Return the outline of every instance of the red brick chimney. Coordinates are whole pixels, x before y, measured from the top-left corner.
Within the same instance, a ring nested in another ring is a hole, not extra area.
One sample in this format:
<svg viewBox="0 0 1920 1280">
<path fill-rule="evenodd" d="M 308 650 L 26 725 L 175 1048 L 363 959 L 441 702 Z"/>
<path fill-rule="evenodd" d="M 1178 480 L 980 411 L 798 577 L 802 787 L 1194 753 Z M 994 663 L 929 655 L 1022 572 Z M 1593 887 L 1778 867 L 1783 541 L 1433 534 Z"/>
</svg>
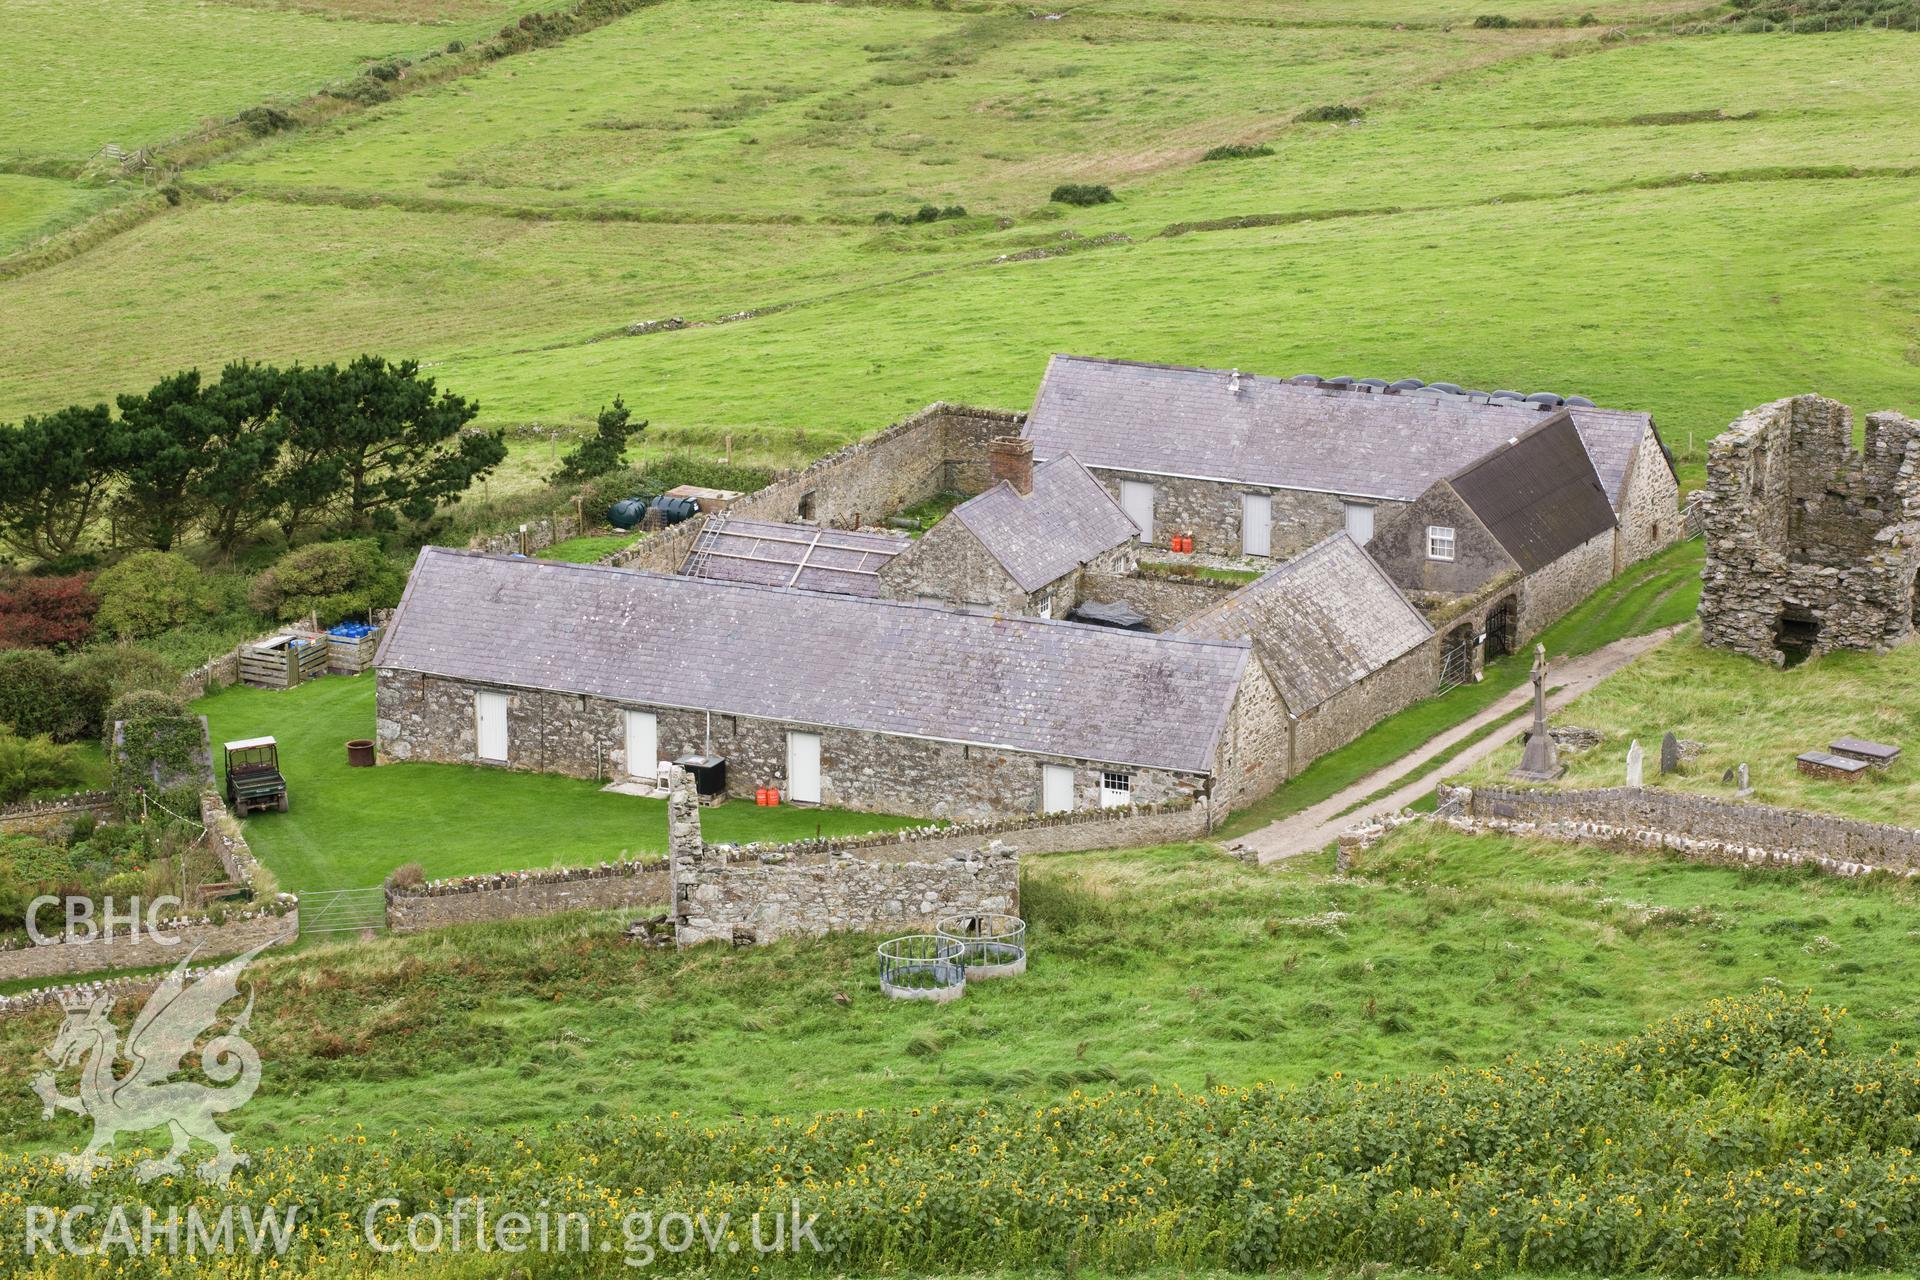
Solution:
<svg viewBox="0 0 1920 1280">
<path fill-rule="evenodd" d="M 1007 481 L 1022 497 L 1032 492 L 1033 444 L 1030 439 L 1009 436 L 996 438 L 989 442 L 989 469 L 992 482 Z"/>
</svg>

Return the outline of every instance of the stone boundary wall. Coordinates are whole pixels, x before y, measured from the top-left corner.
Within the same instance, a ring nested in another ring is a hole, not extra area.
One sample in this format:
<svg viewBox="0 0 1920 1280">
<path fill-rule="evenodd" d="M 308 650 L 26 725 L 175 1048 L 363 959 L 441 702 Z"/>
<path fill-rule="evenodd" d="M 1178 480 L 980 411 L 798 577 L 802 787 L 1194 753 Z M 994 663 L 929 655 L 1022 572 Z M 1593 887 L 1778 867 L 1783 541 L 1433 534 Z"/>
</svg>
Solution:
<svg viewBox="0 0 1920 1280">
<path fill-rule="evenodd" d="M 644 862 L 626 862 L 589 868 L 512 873 L 430 882 L 414 890 L 386 890 L 387 928 L 399 934 L 460 924 L 515 919 L 575 911 L 664 907 L 668 900 L 668 877 L 665 859 Z"/>
<path fill-rule="evenodd" d="M 20 803 L 0 810 L 0 834 L 40 834 L 68 824 L 74 818 L 86 813 L 104 817 L 113 811 L 116 799 L 111 791 L 88 791 L 74 793 L 45 801 Z"/>
<path fill-rule="evenodd" d="M 541 518 L 524 522 L 526 527 L 524 548 L 518 525 L 511 531 L 489 535 L 476 535 L 468 542 L 467 549 L 492 554 L 534 553 L 575 537 L 581 533 L 581 520 L 577 514 L 566 514 L 553 518 Z"/>
<path fill-rule="evenodd" d="M 165 944 L 143 931 L 136 940 L 117 932 L 111 940 L 60 942 L 0 949 L 0 982 L 101 972 L 106 970 L 170 966 L 190 954 L 209 960 L 243 953 L 263 943 L 280 944 L 291 942 L 299 932 L 297 904 L 283 911 L 262 911 L 233 916 L 218 924 L 205 919 L 164 922 L 160 928 L 173 941 Z"/>
<path fill-rule="evenodd" d="M 877 524 L 896 511 L 950 489 L 973 493 L 985 487 L 986 445 L 994 433 L 1017 434 L 1023 414 L 937 402 L 867 439 L 847 445 L 735 501 L 726 515 L 777 522 L 802 521 L 802 501 L 810 497 L 813 503 L 812 523 L 834 527 Z M 678 571 L 706 519 L 698 516 L 603 558 L 601 564 L 670 573 Z"/>
<path fill-rule="evenodd" d="M 1811 864 L 1834 874 L 1855 875 L 1881 870 L 1907 875 L 1920 874 L 1920 830 L 1773 806 L 1727 802 L 1699 795 L 1653 787 L 1553 791 L 1515 788 L 1459 788 L 1441 786 L 1439 801 L 1458 800 L 1462 815 L 1477 828 L 1584 843 L 1666 849 L 1706 861 L 1751 864 Z"/>
<path fill-rule="evenodd" d="M 110 978 L 39 988 L 11 996 L 0 996 L 0 1018 L 22 1014 L 46 1005 L 55 1004 L 71 994 L 94 998 L 101 996 L 126 997 L 144 996 L 157 988 L 168 975 L 153 974 Z M 218 964 L 188 967 L 184 976 L 188 982 L 193 982 L 213 971 Z"/>
</svg>

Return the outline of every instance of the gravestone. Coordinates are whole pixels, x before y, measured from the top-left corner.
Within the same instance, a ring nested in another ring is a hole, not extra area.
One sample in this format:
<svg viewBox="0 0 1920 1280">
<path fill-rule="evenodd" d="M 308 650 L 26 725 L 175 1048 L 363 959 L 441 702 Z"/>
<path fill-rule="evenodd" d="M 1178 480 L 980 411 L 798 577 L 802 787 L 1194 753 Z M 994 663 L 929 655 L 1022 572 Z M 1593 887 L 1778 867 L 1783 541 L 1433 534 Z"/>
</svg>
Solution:
<svg viewBox="0 0 1920 1280">
<path fill-rule="evenodd" d="M 1626 760 L 1626 786 L 1633 788 L 1643 787 L 1643 750 L 1637 739 L 1631 741 Z"/>
<path fill-rule="evenodd" d="M 1681 760 L 1681 752 L 1678 738 L 1671 730 L 1663 736 L 1660 758 L 1660 773 L 1664 775 L 1673 774 L 1679 771 Z"/>
<path fill-rule="evenodd" d="M 1750 797 L 1753 793 L 1753 789 L 1750 783 L 1749 766 L 1743 762 L 1737 768 L 1737 783 L 1736 798 Z"/>
</svg>

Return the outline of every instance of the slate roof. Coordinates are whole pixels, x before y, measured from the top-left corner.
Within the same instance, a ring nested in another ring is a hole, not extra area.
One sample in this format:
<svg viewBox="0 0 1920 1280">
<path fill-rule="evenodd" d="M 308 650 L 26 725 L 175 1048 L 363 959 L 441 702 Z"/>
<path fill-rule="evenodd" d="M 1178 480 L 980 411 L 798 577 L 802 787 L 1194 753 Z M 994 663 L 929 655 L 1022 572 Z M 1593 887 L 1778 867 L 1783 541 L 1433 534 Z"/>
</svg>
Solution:
<svg viewBox="0 0 1920 1280">
<path fill-rule="evenodd" d="M 1342 530 L 1276 567 L 1232 595 L 1174 629 L 1173 634 L 1219 640 L 1250 638 L 1293 713 L 1301 715 L 1421 644 L 1433 633 L 1430 625 L 1360 545 Z"/>
<path fill-rule="evenodd" d="M 1563 410 L 1505 447 L 1499 448 L 1463 468 L 1449 479 L 1453 489 L 1526 573 L 1532 573 L 1617 525 L 1614 512 L 1587 452 L 1568 414 Z"/>
<path fill-rule="evenodd" d="M 1024 430 L 1044 460 L 1070 452 L 1088 466 L 1405 501 L 1539 421 L 1545 411 L 1538 407 L 1427 392 L 1393 392 L 1305 385 L 1242 373 L 1235 391 L 1225 371 L 1055 354 L 1049 364 Z M 1644 413 L 1571 407 L 1570 412 L 1614 505 L 1623 498 L 1629 460 L 1651 418 Z"/>
<path fill-rule="evenodd" d="M 428 547 L 422 550 L 374 661 L 378 666 L 486 684 L 594 695 L 629 702 L 960 742 L 1119 764 L 1208 773 L 1251 655 L 1247 645 L 1132 633 L 1030 618 L 972 615 L 905 603 Z"/>
<path fill-rule="evenodd" d="M 962 523 L 1003 566 L 1023 591 L 1035 592 L 1097 556 L 1137 536 L 1140 531 L 1102 484 L 1069 453 L 1034 468 L 1031 493 L 1023 496 L 1005 481 L 954 508 L 950 516 Z"/>
<path fill-rule="evenodd" d="M 903 536 L 874 532 L 841 530 L 715 515 L 704 525 L 679 572 L 687 576 L 871 597 L 882 594 L 877 570 L 913 544 Z"/>
</svg>

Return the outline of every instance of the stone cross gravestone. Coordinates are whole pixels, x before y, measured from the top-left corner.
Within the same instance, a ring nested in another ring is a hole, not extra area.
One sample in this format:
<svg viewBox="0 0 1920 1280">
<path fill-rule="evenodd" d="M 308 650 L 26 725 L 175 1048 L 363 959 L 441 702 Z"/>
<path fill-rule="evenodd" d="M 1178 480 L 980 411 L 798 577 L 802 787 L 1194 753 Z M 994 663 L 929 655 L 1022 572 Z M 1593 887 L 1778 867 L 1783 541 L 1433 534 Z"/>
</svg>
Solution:
<svg viewBox="0 0 1920 1280">
<path fill-rule="evenodd" d="M 1661 745 L 1660 774 L 1665 775 L 1677 773 L 1680 767 L 1681 753 L 1678 739 L 1671 730 L 1664 735 Z"/>
<path fill-rule="evenodd" d="M 1643 787 L 1643 749 L 1636 738 L 1631 742 L 1626 759 L 1626 786 L 1634 788 Z"/>
<path fill-rule="evenodd" d="M 1509 772 L 1510 777 L 1534 781 L 1549 781 L 1559 778 L 1565 771 L 1558 761 L 1556 745 L 1552 738 L 1546 718 L 1544 683 L 1547 667 L 1544 645 L 1537 644 L 1531 676 L 1534 696 L 1534 722 L 1528 733 L 1522 759 L 1518 767 Z"/>
</svg>

